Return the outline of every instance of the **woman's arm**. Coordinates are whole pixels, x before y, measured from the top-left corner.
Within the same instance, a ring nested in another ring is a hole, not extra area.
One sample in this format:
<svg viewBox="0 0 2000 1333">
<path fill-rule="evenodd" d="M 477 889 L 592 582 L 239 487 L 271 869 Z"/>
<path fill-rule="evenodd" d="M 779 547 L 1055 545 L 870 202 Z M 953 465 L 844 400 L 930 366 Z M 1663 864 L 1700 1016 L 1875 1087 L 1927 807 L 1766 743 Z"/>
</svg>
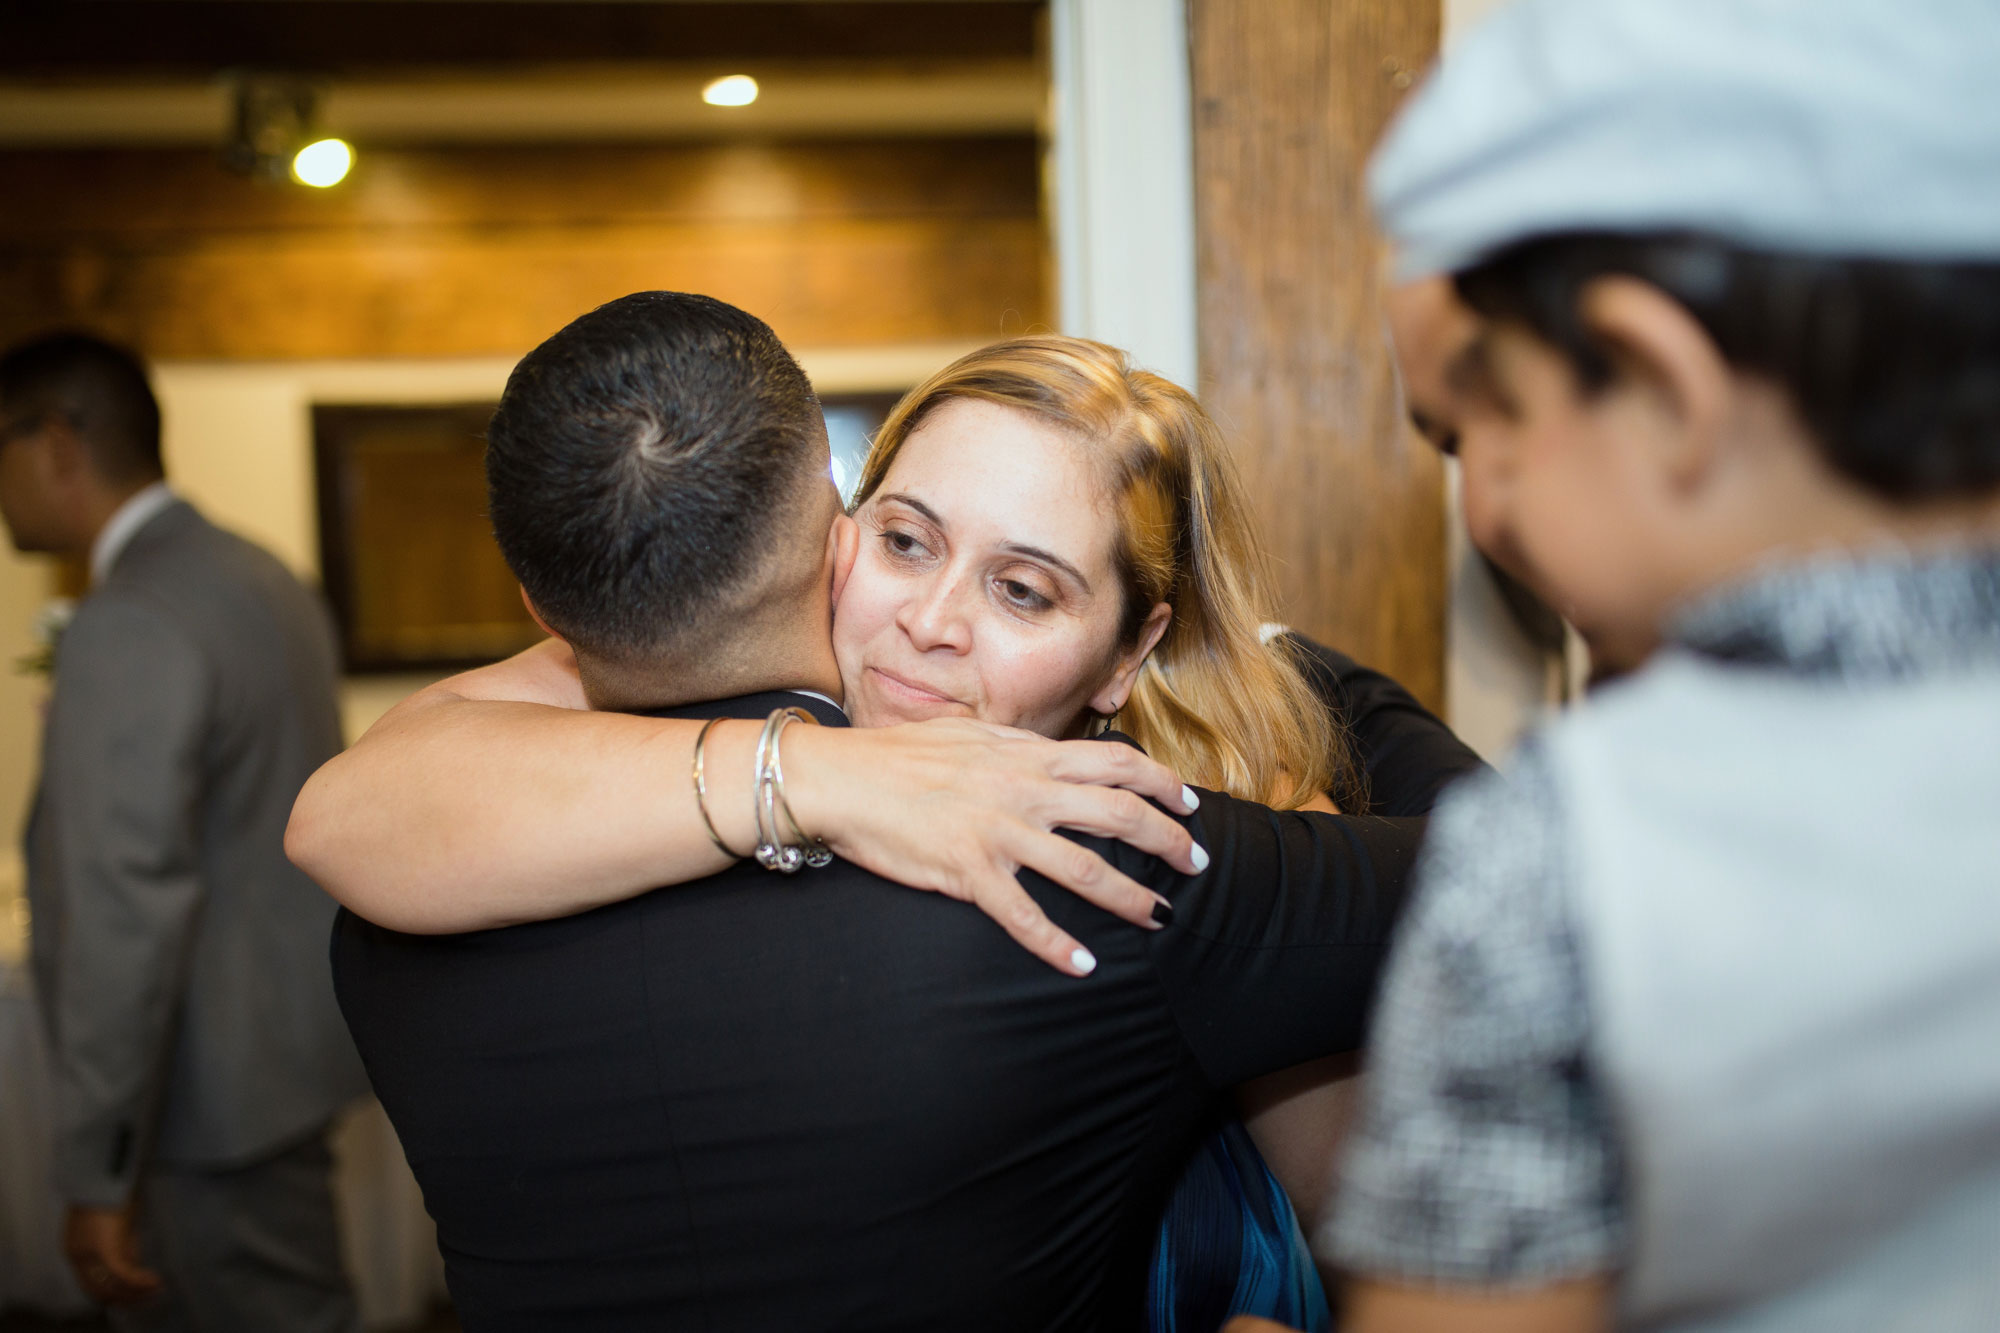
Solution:
<svg viewBox="0 0 2000 1333">
<path fill-rule="evenodd" d="M 731 862 L 712 844 L 695 803 L 690 760 L 700 722 L 587 711 L 567 649 L 548 643 L 511 660 L 440 682 L 401 703 L 305 784 L 285 839 L 288 855 L 353 912 L 384 926 L 417 933 L 449 933 L 561 916 L 714 873 Z M 786 729 L 783 745 L 788 798 L 804 829 L 847 859 L 899 882 L 973 902 L 1040 958 L 1075 973 L 1078 942 L 1052 924 L 1013 877 L 1030 867 L 1128 921 L 1150 926 L 1158 896 L 1053 830 L 1060 827 L 1117 837 L 1192 874 L 1204 860 L 1187 832 L 1144 798 L 1190 809 L 1178 778 L 1127 746 L 1053 741 L 975 722 L 943 720 L 871 731 L 801 726 Z M 710 732 L 705 757 L 709 812 L 728 846 L 746 851 L 755 841 L 751 802 L 753 754 L 761 722 L 724 719 Z"/>
<path fill-rule="evenodd" d="M 1332 1198 L 1343 1142 L 1359 1111 L 1361 1089 L 1358 1052 L 1328 1057 L 1246 1082 L 1236 1092 L 1238 1112 L 1254 1143 L 1291 1201 L 1310 1246 Z"/>
</svg>

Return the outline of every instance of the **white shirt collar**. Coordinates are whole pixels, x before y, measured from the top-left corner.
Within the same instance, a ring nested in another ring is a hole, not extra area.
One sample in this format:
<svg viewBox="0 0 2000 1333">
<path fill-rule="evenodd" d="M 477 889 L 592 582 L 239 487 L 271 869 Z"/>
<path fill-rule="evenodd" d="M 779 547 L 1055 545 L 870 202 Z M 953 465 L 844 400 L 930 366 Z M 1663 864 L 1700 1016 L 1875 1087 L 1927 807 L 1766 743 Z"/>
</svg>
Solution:
<svg viewBox="0 0 2000 1333">
<path fill-rule="evenodd" d="M 843 707 L 829 696 L 814 690 L 799 688 L 794 688 L 786 691 L 820 700 L 836 710 L 845 719 L 846 715 Z"/>
<path fill-rule="evenodd" d="M 166 482 L 162 480 L 149 485 L 130 496 L 105 524 L 93 541 L 90 554 L 90 581 L 94 585 L 102 582 L 132 539 L 145 524 L 172 503 L 176 498 Z"/>
</svg>

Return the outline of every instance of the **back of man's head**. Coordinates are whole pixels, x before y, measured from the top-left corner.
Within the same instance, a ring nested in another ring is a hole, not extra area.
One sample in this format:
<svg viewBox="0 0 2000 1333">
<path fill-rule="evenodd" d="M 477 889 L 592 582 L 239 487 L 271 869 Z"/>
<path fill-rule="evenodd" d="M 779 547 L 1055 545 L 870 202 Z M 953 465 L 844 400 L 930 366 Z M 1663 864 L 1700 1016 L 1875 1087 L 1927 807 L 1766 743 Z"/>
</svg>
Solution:
<svg viewBox="0 0 2000 1333">
<path fill-rule="evenodd" d="M 822 574 L 833 501 L 824 421 L 808 379 L 768 326 L 740 309 L 701 295 L 644 291 L 615 300 L 575 320 L 525 357 L 513 371 L 488 430 L 489 508 L 498 544 L 544 621 L 590 664 L 613 673 L 695 667 L 757 626 L 762 609 L 793 604 L 802 589 Z"/>
<path fill-rule="evenodd" d="M 0 413 L 9 429 L 63 422 L 83 443 L 93 469 L 110 488 L 134 487 L 162 477 L 160 413 L 141 360 L 129 350 L 87 333 L 63 332 L 38 337 L 0 354 Z"/>
</svg>

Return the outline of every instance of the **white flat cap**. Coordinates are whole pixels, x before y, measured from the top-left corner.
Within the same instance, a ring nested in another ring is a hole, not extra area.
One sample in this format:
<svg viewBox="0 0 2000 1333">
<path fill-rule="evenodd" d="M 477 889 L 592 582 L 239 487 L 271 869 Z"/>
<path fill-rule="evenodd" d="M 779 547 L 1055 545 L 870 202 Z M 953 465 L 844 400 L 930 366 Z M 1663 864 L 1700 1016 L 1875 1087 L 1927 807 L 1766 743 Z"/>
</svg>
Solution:
<svg viewBox="0 0 2000 1333">
<path fill-rule="evenodd" d="M 1399 278 L 1455 271 L 1512 242 L 1559 231 L 1701 231 L 1753 249 L 1912 260 L 2000 260 L 2000 0 L 1518 0 L 1467 34 L 1402 110 L 1370 167 L 1369 184 L 1378 217 L 1397 247 Z"/>
</svg>

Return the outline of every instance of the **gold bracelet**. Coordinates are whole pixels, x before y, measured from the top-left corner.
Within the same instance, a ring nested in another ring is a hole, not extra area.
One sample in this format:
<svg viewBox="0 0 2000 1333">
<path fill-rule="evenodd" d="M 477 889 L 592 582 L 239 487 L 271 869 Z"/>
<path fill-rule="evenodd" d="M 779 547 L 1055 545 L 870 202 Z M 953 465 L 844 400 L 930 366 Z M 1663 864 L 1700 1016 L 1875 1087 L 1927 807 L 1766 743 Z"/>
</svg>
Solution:
<svg viewBox="0 0 2000 1333">
<path fill-rule="evenodd" d="M 693 781 L 697 802 L 697 808 L 703 823 L 714 845 L 726 856 L 734 860 L 744 859 L 742 855 L 731 850 L 720 836 L 705 805 L 706 795 L 704 768 L 705 743 L 712 728 L 723 718 L 710 718 L 699 731 L 693 754 Z"/>
</svg>

